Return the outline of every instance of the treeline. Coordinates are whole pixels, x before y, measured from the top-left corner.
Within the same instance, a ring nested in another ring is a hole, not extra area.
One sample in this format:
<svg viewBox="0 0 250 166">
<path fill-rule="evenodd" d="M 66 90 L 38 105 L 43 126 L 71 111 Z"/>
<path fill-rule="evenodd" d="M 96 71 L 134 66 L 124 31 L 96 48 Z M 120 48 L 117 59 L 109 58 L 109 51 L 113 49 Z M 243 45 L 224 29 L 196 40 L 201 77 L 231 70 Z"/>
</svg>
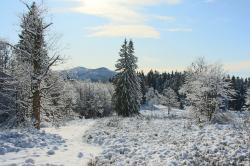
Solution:
<svg viewBox="0 0 250 166">
<path fill-rule="evenodd" d="M 231 84 L 231 86 L 235 91 L 236 92 L 234 96 L 233 96 L 231 101 L 229 101 L 229 107 L 231 110 L 242 111 L 247 109 L 248 108 L 245 108 L 249 106 L 247 102 L 248 96 L 248 90 L 250 87 L 250 77 L 246 78 L 244 78 L 233 76 L 228 76 L 227 79 L 230 80 Z"/>
<path fill-rule="evenodd" d="M 183 108 L 183 100 L 184 96 L 178 93 L 181 87 L 184 83 L 185 79 L 185 73 L 181 72 L 175 72 L 173 71 L 170 73 L 165 72 L 161 73 L 155 70 L 156 71 L 151 70 L 146 74 L 145 75 L 143 71 L 137 73 L 141 80 L 141 88 L 143 97 L 142 98 L 142 104 L 146 104 L 146 93 L 147 93 L 149 88 L 153 88 L 156 93 L 158 93 L 162 94 L 164 90 L 165 89 L 170 88 L 174 90 L 178 97 L 178 101 L 181 103 L 180 108 Z"/>
<path fill-rule="evenodd" d="M 179 72 L 175 71 L 169 72 L 165 72 L 161 73 L 155 70 L 151 70 L 146 74 L 145 75 L 143 71 L 137 73 L 141 80 L 141 88 L 143 96 L 142 99 L 142 104 L 146 104 L 146 92 L 147 94 L 149 88 L 152 88 L 159 93 L 162 94 L 164 89 L 170 88 L 174 90 L 177 95 L 178 99 L 180 103 L 180 108 L 183 109 L 185 104 L 185 95 L 180 94 L 179 91 L 185 82 L 185 78 L 187 74 L 187 72 Z M 225 79 L 230 82 L 230 87 L 236 92 L 234 93 L 236 94 L 232 95 L 231 101 L 230 99 L 227 104 L 228 109 L 235 111 L 243 111 L 247 109 L 247 95 L 248 95 L 247 91 L 250 87 L 250 77 L 246 78 L 239 77 L 227 75 Z"/>
</svg>

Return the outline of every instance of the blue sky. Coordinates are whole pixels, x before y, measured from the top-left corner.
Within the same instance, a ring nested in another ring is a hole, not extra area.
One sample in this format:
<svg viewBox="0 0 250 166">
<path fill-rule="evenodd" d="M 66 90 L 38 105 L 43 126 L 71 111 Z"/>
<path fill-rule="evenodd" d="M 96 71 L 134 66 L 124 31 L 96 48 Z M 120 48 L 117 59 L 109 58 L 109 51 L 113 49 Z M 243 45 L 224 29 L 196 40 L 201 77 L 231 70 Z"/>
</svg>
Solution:
<svg viewBox="0 0 250 166">
<path fill-rule="evenodd" d="M 43 0 L 48 9 L 47 20 L 54 23 L 50 33 L 61 36 L 60 41 L 62 49 L 62 54 L 66 56 L 67 60 L 60 68 L 68 68 L 76 66 L 82 66 L 92 68 L 104 66 L 113 69 L 117 58 L 119 49 L 125 37 L 133 39 L 135 43 L 136 55 L 139 59 L 139 67 L 146 71 L 152 68 L 162 71 L 177 70 L 184 70 L 196 57 L 203 56 L 210 62 L 218 62 L 224 64 L 225 69 L 230 73 L 242 76 L 250 76 L 250 12 L 249 8 L 250 4 L 250 0 L 141 0 Z M 0 31 L 0 37 L 9 40 L 14 43 L 18 41 L 19 24 L 20 20 L 19 17 L 22 12 L 26 11 L 25 6 L 18 0 L 1 0 L 0 5 L 0 18 L 1 22 Z"/>
</svg>

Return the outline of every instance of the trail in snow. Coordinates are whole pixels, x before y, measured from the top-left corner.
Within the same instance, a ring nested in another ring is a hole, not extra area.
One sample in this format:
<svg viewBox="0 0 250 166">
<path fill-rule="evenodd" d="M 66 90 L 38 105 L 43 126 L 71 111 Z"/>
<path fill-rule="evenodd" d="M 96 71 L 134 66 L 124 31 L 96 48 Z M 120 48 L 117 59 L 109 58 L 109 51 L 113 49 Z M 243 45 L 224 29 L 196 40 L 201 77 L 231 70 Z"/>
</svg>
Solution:
<svg viewBox="0 0 250 166">
<path fill-rule="evenodd" d="M 89 129 L 96 121 L 90 120 L 85 120 L 81 121 L 73 121 L 65 126 L 58 128 L 46 128 L 44 129 L 46 133 L 56 134 L 61 136 L 66 142 L 59 146 L 49 146 L 41 148 L 30 148 L 17 152 L 13 152 L 0 156 L 1 163 L 0 164 L 2 166 L 13 165 L 57 165 L 74 166 L 85 165 L 93 158 L 101 152 L 101 148 L 96 146 L 89 145 L 83 142 L 82 136 L 83 136 L 85 131 Z"/>
</svg>

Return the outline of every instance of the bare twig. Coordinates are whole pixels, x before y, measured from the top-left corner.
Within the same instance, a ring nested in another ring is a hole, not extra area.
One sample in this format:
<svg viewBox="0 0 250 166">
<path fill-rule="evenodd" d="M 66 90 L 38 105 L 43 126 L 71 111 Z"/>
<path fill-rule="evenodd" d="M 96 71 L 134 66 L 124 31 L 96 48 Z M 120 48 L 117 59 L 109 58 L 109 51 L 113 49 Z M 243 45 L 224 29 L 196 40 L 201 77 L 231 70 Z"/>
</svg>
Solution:
<svg viewBox="0 0 250 166">
<path fill-rule="evenodd" d="M 54 23 L 51 23 L 47 24 L 47 25 L 42 28 L 45 29 L 46 29 Z"/>
<path fill-rule="evenodd" d="M 13 45 L 7 42 L 3 42 L 12 48 L 16 50 L 24 53 L 30 56 L 32 55 L 28 52 L 24 50 L 20 49 Z"/>
<path fill-rule="evenodd" d="M 23 0 L 20 0 L 20 2 L 24 4 L 28 9 L 29 10 L 31 10 L 30 6 Z"/>
</svg>

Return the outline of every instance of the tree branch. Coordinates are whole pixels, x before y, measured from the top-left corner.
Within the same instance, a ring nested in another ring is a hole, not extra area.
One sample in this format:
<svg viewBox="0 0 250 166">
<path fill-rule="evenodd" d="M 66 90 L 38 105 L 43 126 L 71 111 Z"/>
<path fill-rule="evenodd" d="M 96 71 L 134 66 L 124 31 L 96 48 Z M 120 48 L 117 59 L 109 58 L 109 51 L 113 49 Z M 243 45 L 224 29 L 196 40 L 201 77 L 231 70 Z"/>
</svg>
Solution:
<svg viewBox="0 0 250 166">
<path fill-rule="evenodd" d="M 53 66 L 56 61 L 59 60 L 59 56 L 60 58 L 59 54 L 47 67 L 45 71 L 41 77 L 40 80 L 41 80 L 46 76 L 48 72 L 51 67 L 52 66 Z"/>
<path fill-rule="evenodd" d="M 32 55 L 28 52 L 24 50 L 20 49 L 13 45 L 7 42 L 4 42 L 5 44 L 18 51 L 20 51 L 30 56 Z"/>
<path fill-rule="evenodd" d="M 45 29 L 46 29 L 54 23 L 50 23 L 44 27 L 42 28 Z"/>
</svg>

